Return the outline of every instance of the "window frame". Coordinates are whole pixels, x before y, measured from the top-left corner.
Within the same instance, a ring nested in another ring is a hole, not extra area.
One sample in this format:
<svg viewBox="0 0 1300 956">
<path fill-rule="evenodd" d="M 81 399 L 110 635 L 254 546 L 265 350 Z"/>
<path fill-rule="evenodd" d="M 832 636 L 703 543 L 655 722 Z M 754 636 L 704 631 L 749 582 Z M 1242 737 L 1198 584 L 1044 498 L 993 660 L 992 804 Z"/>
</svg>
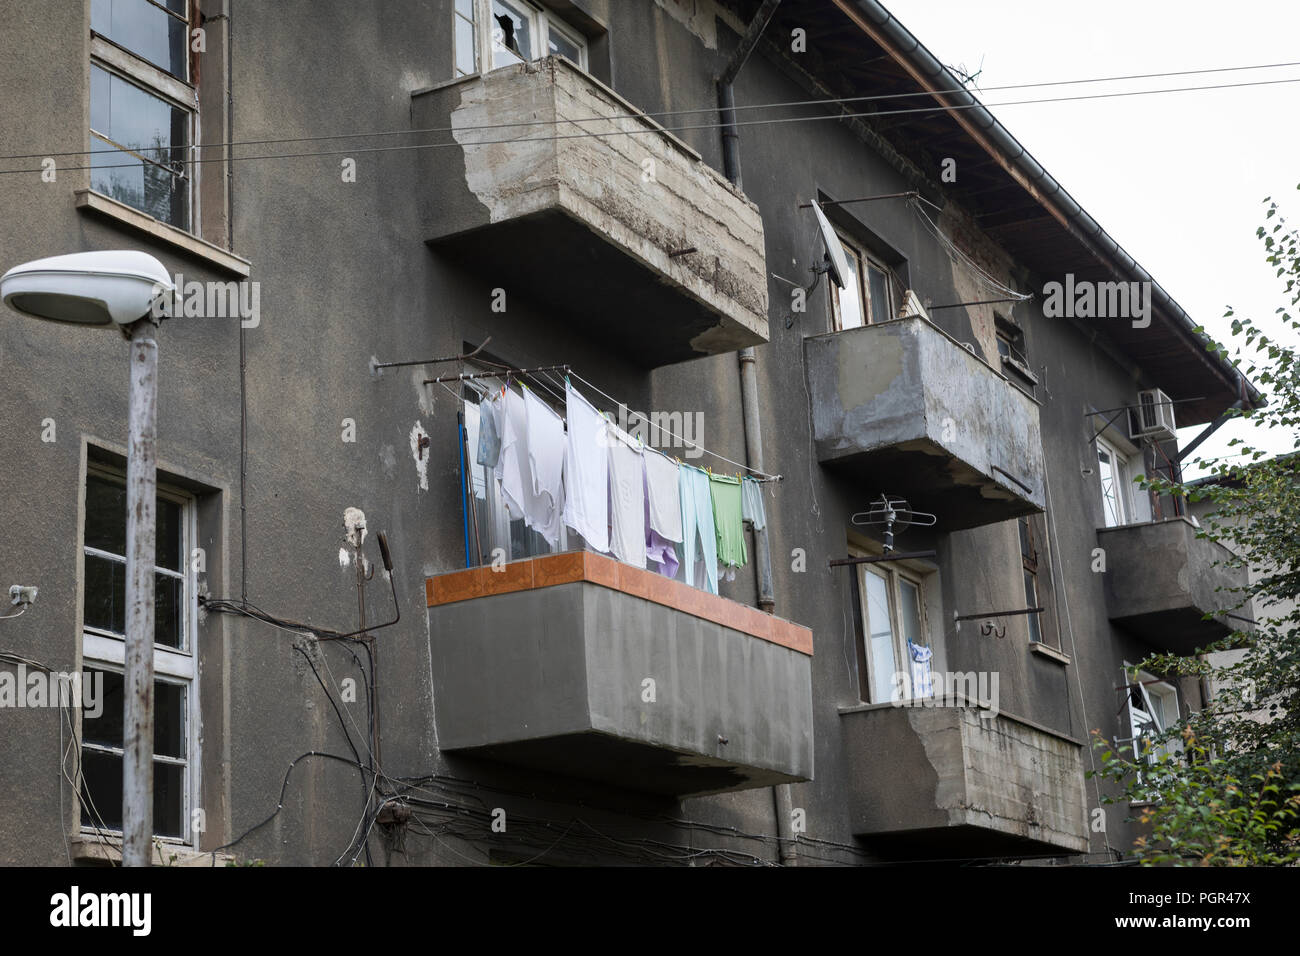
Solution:
<svg viewBox="0 0 1300 956">
<path fill-rule="evenodd" d="M 1162 757 L 1174 758 L 1183 752 L 1181 741 L 1171 740 L 1151 747 L 1148 753 L 1142 754 L 1142 741 L 1162 734 L 1169 728 L 1163 725 L 1153 706 L 1153 694 L 1163 702 L 1162 708 L 1172 707 L 1173 723 L 1182 718 L 1178 689 L 1175 684 L 1140 670 L 1136 679 L 1132 675 L 1131 665 L 1125 662 L 1124 667 L 1126 704 L 1128 712 L 1130 739 L 1134 760 L 1154 767 Z M 1134 706 L 1133 698 L 1135 688 L 1142 697 L 1143 708 Z M 1141 783 L 1140 771 L 1137 782 Z"/>
<path fill-rule="evenodd" d="M 589 70 L 589 44 L 586 36 L 554 11 L 531 0 L 500 0 L 522 17 L 527 16 L 530 39 L 530 48 L 526 57 L 518 59 L 520 55 L 499 44 L 498 36 L 500 29 L 497 25 L 493 8 L 495 0 L 472 0 L 472 9 L 475 15 L 475 35 L 477 46 L 477 66 L 479 72 L 484 73 L 514 64 L 510 63 L 496 64 L 497 51 L 509 53 L 518 63 L 531 62 L 549 55 L 549 35 L 552 29 L 578 48 L 580 61 L 573 64 L 585 72 Z M 458 76 L 469 75 L 460 72 L 455 64 L 455 41 L 453 36 L 453 72 Z M 453 18 L 462 17 L 453 5 Z"/>
<path fill-rule="evenodd" d="M 198 538 L 197 497 L 160 481 L 156 496 L 181 505 L 180 525 L 182 536 L 180 555 L 183 570 L 179 573 L 155 566 L 155 572 L 177 577 L 183 582 L 182 649 L 153 644 L 155 682 L 182 685 L 185 689 L 184 722 L 185 758 L 154 755 L 154 761 L 183 766 L 181 822 L 184 832 L 182 836 L 153 834 L 152 839 L 168 845 L 199 848 L 200 834 L 191 827 L 192 812 L 200 804 L 200 733 L 197 581 L 190 555 Z M 125 639 L 103 629 L 87 626 L 84 620 L 86 593 L 85 559 L 89 554 L 115 560 L 120 556 L 86 545 L 83 521 L 79 557 L 81 587 L 79 596 L 81 669 L 125 673 Z M 91 479 L 125 484 L 126 477 L 123 469 L 92 461 L 87 463 L 82 486 L 83 513 Z M 74 791 L 75 813 L 83 837 L 122 834 L 120 829 L 81 824 L 81 779 Z M 123 749 L 85 742 L 78 711 L 78 741 L 80 752 L 90 751 L 122 757 Z"/>
<path fill-rule="evenodd" d="M 193 82 L 195 70 L 191 42 L 197 5 L 196 0 L 187 0 L 185 22 L 186 77 L 182 80 L 154 64 L 139 54 L 90 28 L 90 69 L 97 67 L 186 112 L 188 119 L 188 137 L 184 150 L 184 170 L 179 174 L 168 165 L 152 160 L 96 131 L 91 124 L 94 111 L 90 105 L 86 125 L 88 149 L 94 150 L 97 143 L 114 147 L 148 164 L 168 170 L 173 177 L 180 176 L 188 191 L 186 223 L 178 224 L 158 219 L 144 209 L 131 208 L 165 225 L 198 237 L 201 231 L 199 165 L 196 161 L 200 135 L 200 107 L 197 84 Z M 176 19 L 182 19 L 153 0 L 142 0 Z M 88 78 L 88 104 L 93 94 Z"/>
<path fill-rule="evenodd" d="M 846 258 L 854 268 L 857 294 L 862 320 L 859 325 L 845 325 L 844 321 L 840 287 L 829 280 L 833 331 L 841 331 L 884 322 L 895 318 L 901 303 L 896 301 L 904 290 L 894 270 L 876 256 L 868 252 L 862 245 L 847 238 L 841 230 L 835 230 Z M 874 269 L 883 275 L 886 300 L 884 317 L 875 316 L 870 293 L 870 269 Z"/>
<path fill-rule="evenodd" d="M 1101 495 L 1103 526 L 1109 528 L 1120 527 L 1131 523 L 1134 510 L 1130 487 L 1132 483 L 1131 466 L 1132 456 L 1122 450 L 1112 441 L 1098 434 L 1096 438 L 1098 469 L 1098 489 Z M 1103 450 L 1110 454 L 1111 481 L 1115 491 L 1113 499 L 1116 505 L 1114 522 L 1110 521 L 1110 511 L 1107 507 L 1107 498 L 1102 468 L 1101 455 Z"/>
<path fill-rule="evenodd" d="M 903 633 L 902 618 L 902 591 L 899 581 L 906 581 L 916 589 L 917 609 L 918 646 L 934 649 L 930 641 L 926 605 L 925 575 L 907 568 L 890 566 L 883 562 L 856 564 L 855 585 L 857 589 L 860 609 L 861 638 L 858 649 L 859 663 L 859 697 L 865 702 L 873 704 L 898 703 L 926 698 L 894 696 L 893 692 L 888 700 L 877 699 L 876 685 L 878 664 L 874 659 L 871 646 L 872 630 L 866 580 L 868 574 L 884 580 L 889 608 L 891 639 L 895 671 L 886 678 L 893 684 L 895 675 L 906 669 L 910 684 L 913 671 L 907 635 Z"/>
<path fill-rule="evenodd" d="M 1031 516 L 1023 515 L 1017 520 L 1024 585 L 1026 608 L 1040 607 L 1039 570 L 1039 553 L 1037 545 L 1038 533 Z M 1030 643 L 1044 643 L 1041 614 L 1025 614 Z"/>
</svg>

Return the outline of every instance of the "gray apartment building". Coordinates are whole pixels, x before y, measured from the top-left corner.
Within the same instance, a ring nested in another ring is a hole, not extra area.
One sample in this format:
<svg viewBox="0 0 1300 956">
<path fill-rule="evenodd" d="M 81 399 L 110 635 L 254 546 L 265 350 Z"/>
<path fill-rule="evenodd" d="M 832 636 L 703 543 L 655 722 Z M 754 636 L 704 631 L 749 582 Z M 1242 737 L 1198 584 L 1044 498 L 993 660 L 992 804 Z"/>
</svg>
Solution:
<svg viewBox="0 0 1300 956">
<path fill-rule="evenodd" d="M 159 329 L 154 825 L 158 862 L 204 865 L 864 865 L 913 860 L 1101 864 L 1127 859 L 1136 831 L 1090 770 L 1090 730 L 1123 742 L 1202 704 L 1197 685 L 1124 674 L 1155 649 L 1187 653 L 1230 628 L 1214 588 L 1232 582 L 1177 500 L 1149 495 L 1133 479 L 1178 468 L 1174 428 L 1207 423 L 1259 394 L 1193 332 L 1195 323 L 931 53 L 876 0 L 58 0 L 0 0 L 0 272 L 45 256 L 130 249 L 157 257 L 182 295 Z M 37 601 L 0 624 L 0 674 L 14 674 L 0 705 L 0 862 L 111 865 L 121 850 L 128 347 L 115 332 L 38 321 L 0 309 L 6 519 L 0 584 L 38 587 Z M 647 505 L 654 448 L 673 476 L 685 530 L 653 561 L 625 531 Z M 564 476 L 546 519 L 517 504 L 500 462 L 526 445 L 539 501 L 544 474 Z M 38 700 L 27 690 L 47 672 L 86 674 L 95 702 Z M 605 415 L 633 441 L 579 452 L 576 406 Z M 615 484 L 579 501 L 582 454 Z M 527 435 L 502 408 L 528 407 Z"/>
</svg>

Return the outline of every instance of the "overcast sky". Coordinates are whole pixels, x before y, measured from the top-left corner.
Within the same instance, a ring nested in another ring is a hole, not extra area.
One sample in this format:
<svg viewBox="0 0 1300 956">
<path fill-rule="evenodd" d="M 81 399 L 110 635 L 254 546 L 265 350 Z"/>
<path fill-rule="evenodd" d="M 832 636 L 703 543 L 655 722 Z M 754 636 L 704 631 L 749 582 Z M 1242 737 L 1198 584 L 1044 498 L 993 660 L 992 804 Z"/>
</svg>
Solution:
<svg viewBox="0 0 1300 956">
<path fill-rule="evenodd" d="M 1254 233 L 1264 220 L 1264 196 L 1278 199 L 1291 222 L 1300 224 L 1300 83 L 1044 104 L 996 106 L 1011 100 L 1119 90 L 1300 78 L 1300 67 L 1100 84 L 1044 90 L 988 90 L 1012 84 L 1300 61 L 1300 3 L 1295 0 L 1236 0 L 1230 4 L 1194 0 L 883 0 L 888 9 L 942 62 L 979 74 L 980 98 L 1024 146 L 1118 242 L 1146 268 L 1192 318 L 1225 342 L 1229 336 L 1227 305 L 1276 331 L 1275 309 L 1288 303 Z M 1278 452 L 1291 451 L 1295 436 L 1276 434 L 1261 442 L 1258 430 L 1231 422 L 1201 448 L 1220 454 L 1233 434 Z M 1200 429 L 1179 430 L 1186 444 Z"/>
</svg>

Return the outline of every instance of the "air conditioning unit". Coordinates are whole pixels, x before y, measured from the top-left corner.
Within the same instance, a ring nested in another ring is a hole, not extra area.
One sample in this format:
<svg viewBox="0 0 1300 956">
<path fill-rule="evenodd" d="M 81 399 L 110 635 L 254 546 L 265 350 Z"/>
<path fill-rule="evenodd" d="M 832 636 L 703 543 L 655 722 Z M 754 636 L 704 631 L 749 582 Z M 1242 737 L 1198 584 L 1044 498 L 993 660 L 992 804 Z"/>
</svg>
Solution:
<svg viewBox="0 0 1300 956">
<path fill-rule="evenodd" d="M 1139 391 L 1137 405 L 1129 409 L 1130 425 L 1130 437 L 1134 439 L 1145 438 L 1160 440 L 1168 440 L 1176 438 L 1176 428 L 1173 405 L 1168 395 L 1158 388 Z"/>
</svg>

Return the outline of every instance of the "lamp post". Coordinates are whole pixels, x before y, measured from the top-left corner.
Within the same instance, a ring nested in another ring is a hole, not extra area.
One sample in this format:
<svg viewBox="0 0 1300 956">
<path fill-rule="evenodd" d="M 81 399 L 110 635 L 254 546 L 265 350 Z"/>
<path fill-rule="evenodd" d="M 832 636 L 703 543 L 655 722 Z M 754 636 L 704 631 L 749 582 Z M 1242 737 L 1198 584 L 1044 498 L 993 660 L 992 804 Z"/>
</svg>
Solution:
<svg viewBox="0 0 1300 956">
<path fill-rule="evenodd" d="M 123 866 L 149 866 L 152 860 L 154 681 L 154 579 L 156 523 L 157 346 L 154 301 L 161 295 L 174 296 L 175 285 L 158 259 L 137 251 L 102 251 L 52 257 L 19 265 L 0 276 L 0 300 L 18 312 L 49 321 L 86 326 L 119 327 L 130 342 L 130 375 L 127 482 L 127 512 L 123 792 Z"/>
</svg>

